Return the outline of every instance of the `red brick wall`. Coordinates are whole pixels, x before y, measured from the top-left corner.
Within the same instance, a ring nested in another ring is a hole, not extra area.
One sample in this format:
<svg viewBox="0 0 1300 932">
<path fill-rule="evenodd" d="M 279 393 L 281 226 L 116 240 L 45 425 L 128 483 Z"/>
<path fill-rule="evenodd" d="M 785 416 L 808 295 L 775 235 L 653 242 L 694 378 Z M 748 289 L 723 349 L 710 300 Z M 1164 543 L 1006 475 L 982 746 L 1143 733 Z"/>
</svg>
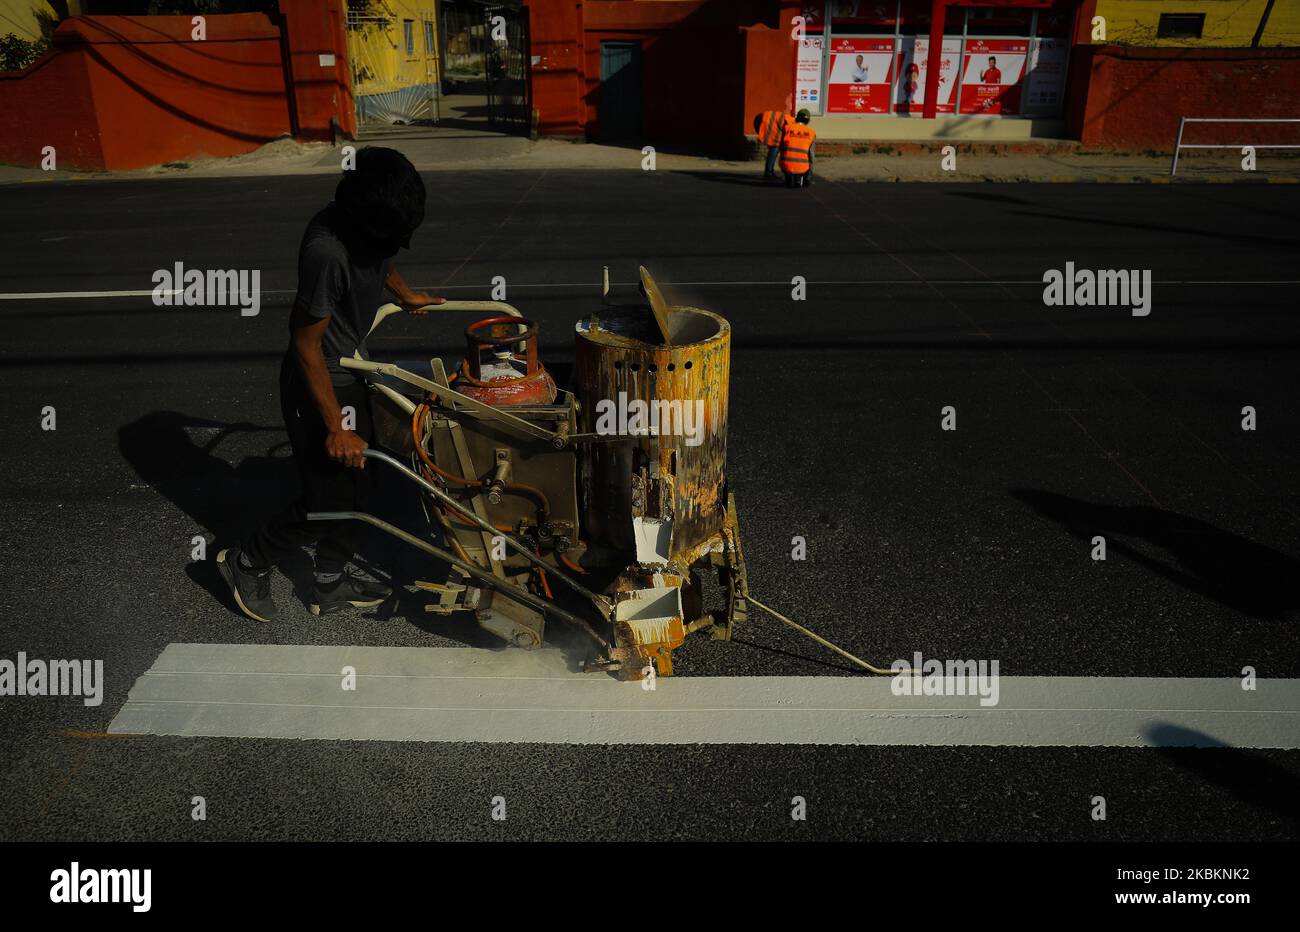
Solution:
<svg viewBox="0 0 1300 932">
<path fill-rule="evenodd" d="M 207 156 L 221 157 L 244 153 L 292 132 L 309 139 L 329 139 L 333 119 L 346 134 L 355 130 L 342 28 L 338 18 L 342 0 L 282 0 L 284 28 L 263 14 L 207 15 L 205 40 L 193 40 L 191 16 L 77 17 L 64 21 L 55 32 L 53 51 L 20 74 L 0 74 L 0 163 L 39 165 L 42 146 L 55 146 L 59 168 L 130 169 Z M 319 54 L 335 54 L 335 66 L 321 66 Z"/>
<path fill-rule="evenodd" d="M 82 55 L 50 52 L 22 72 L 0 72 L 0 163 L 33 166 L 41 164 L 43 146 L 55 146 L 57 167 L 80 168 L 101 168 L 105 163 L 99 134 L 94 131 L 96 116 L 87 76 L 87 59 Z"/>
<path fill-rule="evenodd" d="M 1300 117 L 1300 49 L 1230 49 L 1124 48 L 1109 46 L 1076 46 L 1072 51 L 1066 116 L 1068 133 L 1089 148 L 1171 152 L 1181 117 Z M 1300 143 L 1300 124 L 1280 125 L 1193 125 L 1185 139 L 1200 142 Z"/>
<path fill-rule="evenodd" d="M 80 52 L 86 63 L 89 83 L 98 118 L 106 168 L 131 168 L 202 156 L 227 156 L 246 152 L 290 131 L 279 31 L 264 14 L 241 14 L 206 18 L 207 37 L 203 42 L 190 40 L 192 26 L 189 16 L 75 18 L 64 23 L 58 31 L 66 34 L 66 48 Z"/>
</svg>

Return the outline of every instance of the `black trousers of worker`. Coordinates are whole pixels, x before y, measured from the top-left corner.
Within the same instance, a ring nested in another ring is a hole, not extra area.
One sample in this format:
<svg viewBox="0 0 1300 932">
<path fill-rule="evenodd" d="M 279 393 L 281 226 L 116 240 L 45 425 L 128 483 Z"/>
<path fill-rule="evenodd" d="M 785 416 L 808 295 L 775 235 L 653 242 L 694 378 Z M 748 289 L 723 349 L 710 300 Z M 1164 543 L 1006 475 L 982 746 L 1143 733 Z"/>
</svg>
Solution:
<svg viewBox="0 0 1300 932">
<path fill-rule="evenodd" d="M 316 572 L 323 574 L 341 573 L 354 554 L 362 524 L 356 521 L 319 522 L 306 520 L 310 511 L 367 511 L 373 468 L 353 469 L 330 459 L 325 450 L 326 428 L 295 361 L 286 355 L 281 367 L 280 378 L 281 409 L 301 481 L 301 496 L 240 545 L 250 565 L 259 571 L 271 567 L 296 548 L 316 543 Z M 355 411 L 355 432 L 369 444 L 373 439 L 368 390 L 360 381 L 347 386 L 333 386 L 340 407 Z"/>
</svg>

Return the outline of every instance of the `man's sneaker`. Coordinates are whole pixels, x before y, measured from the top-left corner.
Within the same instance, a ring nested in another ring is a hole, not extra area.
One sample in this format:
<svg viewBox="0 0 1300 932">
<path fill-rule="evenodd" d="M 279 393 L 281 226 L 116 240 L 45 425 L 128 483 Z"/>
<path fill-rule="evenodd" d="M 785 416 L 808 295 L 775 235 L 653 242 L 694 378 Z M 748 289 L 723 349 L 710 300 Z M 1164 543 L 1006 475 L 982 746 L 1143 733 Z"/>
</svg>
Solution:
<svg viewBox="0 0 1300 932">
<path fill-rule="evenodd" d="M 330 585 L 314 582 L 309 604 L 309 610 L 316 615 L 326 614 L 346 607 L 367 608 L 377 606 L 391 596 L 392 591 L 390 587 L 362 577 L 344 573 L 335 583 Z"/>
<path fill-rule="evenodd" d="M 219 551 L 216 562 L 218 570 L 230 588 L 236 604 L 241 611 L 250 618 L 259 622 L 270 623 L 275 619 L 277 611 L 270 589 L 271 569 L 259 574 L 244 569 L 238 564 L 240 552 L 237 546 Z"/>
</svg>

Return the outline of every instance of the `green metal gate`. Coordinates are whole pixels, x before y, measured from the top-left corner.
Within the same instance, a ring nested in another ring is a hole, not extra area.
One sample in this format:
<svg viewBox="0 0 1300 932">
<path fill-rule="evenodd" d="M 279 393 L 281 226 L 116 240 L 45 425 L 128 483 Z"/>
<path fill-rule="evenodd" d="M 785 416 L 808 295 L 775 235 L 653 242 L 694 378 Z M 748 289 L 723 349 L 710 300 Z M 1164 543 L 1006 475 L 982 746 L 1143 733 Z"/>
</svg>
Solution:
<svg viewBox="0 0 1300 932">
<path fill-rule="evenodd" d="M 601 97 L 599 117 L 599 129 L 601 137 L 608 140 L 627 140 L 640 138 L 642 131 L 642 83 L 641 48 L 639 43 L 607 41 L 601 43 Z"/>
</svg>

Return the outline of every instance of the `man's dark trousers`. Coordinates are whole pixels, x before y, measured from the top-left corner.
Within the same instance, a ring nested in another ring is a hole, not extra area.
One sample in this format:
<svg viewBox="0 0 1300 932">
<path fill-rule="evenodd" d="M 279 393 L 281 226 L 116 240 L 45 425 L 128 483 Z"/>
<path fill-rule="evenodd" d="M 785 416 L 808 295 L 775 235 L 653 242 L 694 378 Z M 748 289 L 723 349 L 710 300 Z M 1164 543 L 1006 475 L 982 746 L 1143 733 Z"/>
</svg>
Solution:
<svg viewBox="0 0 1300 932">
<path fill-rule="evenodd" d="M 316 522 L 305 519 L 309 512 L 367 510 L 373 469 L 353 469 L 330 459 L 325 450 L 326 429 L 314 399 L 309 394 L 296 362 L 287 355 L 281 365 L 280 382 L 281 409 L 299 474 L 302 492 L 297 500 L 240 545 L 249 564 L 258 571 L 272 567 L 294 549 L 316 542 L 316 573 L 326 575 L 342 572 L 355 552 L 361 525 L 358 521 Z M 334 385 L 335 396 L 346 417 L 349 406 L 355 414 L 354 432 L 370 445 L 373 437 L 367 386 L 358 381 L 346 386 Z"/>
</svg>

